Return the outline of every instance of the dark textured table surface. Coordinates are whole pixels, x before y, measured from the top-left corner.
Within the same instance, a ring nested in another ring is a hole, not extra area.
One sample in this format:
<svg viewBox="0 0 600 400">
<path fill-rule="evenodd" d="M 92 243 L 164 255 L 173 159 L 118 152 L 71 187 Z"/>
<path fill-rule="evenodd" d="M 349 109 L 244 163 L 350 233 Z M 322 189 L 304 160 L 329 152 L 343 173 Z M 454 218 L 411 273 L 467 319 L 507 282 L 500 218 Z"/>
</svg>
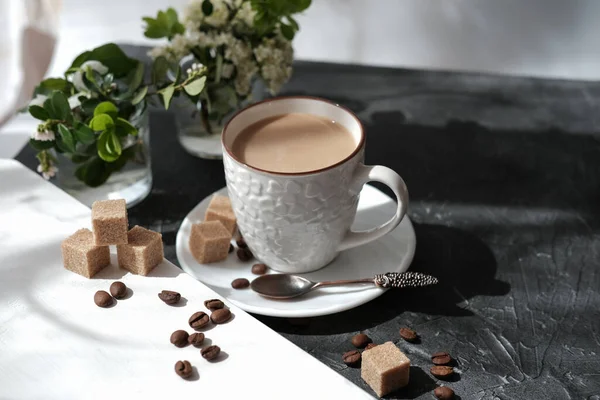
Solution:
<svg viewBox="0 0 600 400">
<path fill-rule="evenodd" d="M 411 195 L 409 214 L 415 225 L 418 246 L 411 269 L 437 275 L 442 284 L 426 290 L 391 291 L 361 307 L 331 316 L 297 320 L 255 316 L 260 320 L 367 391 L 358 369 L 347 368 L 341 361 L 341 353 L 351 349 L 350 336 L 362 330 L 378 342 L 393 340 L 412 358 L 411 384 L 388 398 L 432 399 L 431 390 L 441 383 L 451 386 L 462 399 L 600 399 L 600 142 L 600 84 L 457 73 L 435 72 L 300 62 L 283 94 L 305 94 L 329 98 L 353 109 L 364 123 L 367 131 L 367 163 L 389 165 L 404 177 Z M 183 218 L 201 199 L 225 185 L 221 162 L 192 158 L 178 145 L 173 114 L 158 111 L 151 114 L 152 165 L 155 183 L 150 197 L 129 211 L 130 222 L 163 232 L 166 257 L 176 264 L 175 235 Z M 436 381 L 429 373 L 429 354 L 443 349 L 455 356 L 457 374 L 451 382 Z M 398 329 L 407 326 L 417 330 L 422 340 L 416 345 L 400 340 Z M 34 168 L 33 152 L 25 148 L 17 158 Z"/>
</svg>

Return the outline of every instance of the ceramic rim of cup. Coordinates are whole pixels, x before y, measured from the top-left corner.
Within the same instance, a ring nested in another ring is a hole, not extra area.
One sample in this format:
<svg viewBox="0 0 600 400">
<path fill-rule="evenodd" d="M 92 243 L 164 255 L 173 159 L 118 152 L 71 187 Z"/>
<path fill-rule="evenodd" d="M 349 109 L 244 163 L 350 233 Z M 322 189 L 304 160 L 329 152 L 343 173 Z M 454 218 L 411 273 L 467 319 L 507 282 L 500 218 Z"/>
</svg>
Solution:
<svg viewBox="0 0 600 400">
<path fill-rule="evenodd" d="M 288 176 L 297 176 L 317 174 L 337 167 L 345 163 L 355 157 L 364 146 L 365 138 L 364 126 L 358 117 L 348 108 L 332 101 L 318 97 L 298 95 L 300 96 L 281 96 L 263 100 L 237 111 L 232 117 L 224 126 L 221 135 L 221 142 L 222 146 L 230 157 L 238 163 L 256 171 L 273 175 Z M 225 136 L 230 123 L 236 119 L 241 114 L 254 107 L 269 103 L 294 99 L 309 100 L 320 102 L 339 108 L 355 119 L 359 127 L 359 140 L 357 145 L 353 152 L 343 159 L 331 165 L 319 169 L 300 172 L 279 172 L 267 170 L 250 165 L 239 160 L 225 143 Z"/>
</svg>

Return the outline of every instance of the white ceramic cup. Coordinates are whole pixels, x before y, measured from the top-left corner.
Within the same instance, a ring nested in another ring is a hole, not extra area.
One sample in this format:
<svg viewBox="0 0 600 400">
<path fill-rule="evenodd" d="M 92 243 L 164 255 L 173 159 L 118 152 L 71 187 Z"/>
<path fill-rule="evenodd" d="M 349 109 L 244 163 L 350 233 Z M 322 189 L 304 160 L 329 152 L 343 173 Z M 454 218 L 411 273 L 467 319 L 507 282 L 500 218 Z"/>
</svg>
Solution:
<svg viewBox="0 0 600 400">
<path fill-rule="evenodd" d="M 316 270 L 330 263 L 340 251 L 371 242 L 390 232 L 400 223 L 406 212 L 408 201 L 408 191 L 402 178 L 391 169 L 383 166 L 367 166 L 363 165 L 365 141 L 364 129 L 358 118 L 348 109 L 323 99 L 308 97 L 281 97 L 267 100 L 247 107 L 236 114 L 223 129 L 222 138 L 224 166 L 228 190 L 240 232 L 256 258 L 273 269 L 287 273 L 303 273 Z M 269 117 L 287 113 L 305 113 L 326 117 L 343 125 L 352 135 L 356 144 L 356 150 L 342 161 L 321 169 L 299 173 L 284 173 L 263 170 L 240 162 L 231 151 L 233 142 L 243 129 L 256 122 Z M 359 195 L 363 185 L 370 180 L 386 184 L 396 194 L 398 206 L 395 214 L 387 223 L 366 231 L 354 232 L 350 230 L 356 213 Z"/>
</svg>

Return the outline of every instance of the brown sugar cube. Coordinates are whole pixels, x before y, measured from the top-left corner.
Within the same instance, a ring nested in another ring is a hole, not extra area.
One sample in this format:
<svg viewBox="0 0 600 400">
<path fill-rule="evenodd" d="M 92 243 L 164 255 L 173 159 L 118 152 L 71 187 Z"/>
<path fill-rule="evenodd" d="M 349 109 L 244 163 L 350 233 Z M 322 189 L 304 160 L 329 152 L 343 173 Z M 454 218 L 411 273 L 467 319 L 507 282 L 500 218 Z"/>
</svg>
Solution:
<svg viewBox="0 0 600 400">
<path fill-rule="evenodd" d="M 407 385 L 409 381 L 409 377 L 410 361 L 406 355 L 399 350 L 393 342 L 387 342 L 362 352 L 361 377 L 376 393 L 380 397 Z"/>
<path fill-rule="evenodd" d="M 197 224 L 193 224 L 189 242 L 190 251 L 194 257 L 198 262 L 203 264 L 221 261 L 227 258 L 229 252 L 230 242 L 232 235 L 220 221 L 207 221 Z"/>
<path fill-rule="evenodd" d="M 128 244 L 121 244 L 117 246 L 117 253 L 119 266 L 135 274 L 142 275 L 147 275 L 164 259 L 162 236 L 161 234 L 144 228 L 139 226 L 135 226 L 128 232 L 127 236 Z"/>
<path fill-rule="evenodd" d="M 128 222 L 126 206 L 126 202 L 122 199 L 110 200 L 97 201 L 92 204 L 92 222 L 95 244 L 98 245 L 115 245 L 127 243 L 128 237 Z"/>
<path fill-rule="evenodd" d="M 64 265 L 66 269 L 73 272 L 88 278 L 92 277 L 106 266 L 110 264 L 110 254 L 108 246 L 95 246 L 92 232 L 88 229 L 80 229 L 63 241 L 61 247 Z"/>
<path fill-rule="evenodd" d="M 236 233 L 236 218 L 232 208 L 230 199 L 225 196 L 216 195 L 211 200 L 205 214 L 205 221 L 220 221 L 229 232 L 231 237 Z"/>
</svg>

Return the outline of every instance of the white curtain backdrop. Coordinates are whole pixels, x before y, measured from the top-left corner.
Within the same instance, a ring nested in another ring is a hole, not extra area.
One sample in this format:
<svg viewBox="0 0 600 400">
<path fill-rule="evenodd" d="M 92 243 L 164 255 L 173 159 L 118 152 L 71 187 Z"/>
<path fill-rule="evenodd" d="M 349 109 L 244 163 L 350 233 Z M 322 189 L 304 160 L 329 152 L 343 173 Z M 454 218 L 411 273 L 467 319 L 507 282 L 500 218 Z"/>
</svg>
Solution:
<svg viewBox="0 0 600 400">
<path fill-rule="evenodd" d="M 0 4 L 0 126 L 10 118 L 15 112 L 26 104 L 35 86 L 44 76 L 51 62 L 56 42 L 56 33 L 58 29 L 58 18 L 61 7 L 61 0 L 2 0 Z"/>
</svg>

